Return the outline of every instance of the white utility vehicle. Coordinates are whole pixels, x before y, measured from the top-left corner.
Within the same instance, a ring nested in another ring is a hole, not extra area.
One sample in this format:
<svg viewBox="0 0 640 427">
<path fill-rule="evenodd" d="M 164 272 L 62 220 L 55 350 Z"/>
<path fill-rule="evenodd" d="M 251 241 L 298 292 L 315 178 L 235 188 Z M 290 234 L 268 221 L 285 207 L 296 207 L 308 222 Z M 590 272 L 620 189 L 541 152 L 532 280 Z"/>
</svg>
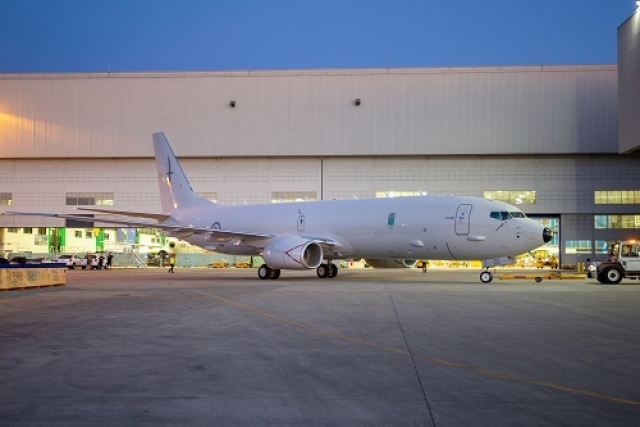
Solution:
<svg viewBox="0 0 640 427">
<path fill-rule="evenodd" d="M 633 240 L 623 241 L 612 242 L 609 250 L 610 259 L 597 265 L 596 267 L 595 276 L 600 283 L 609 284 L 618 284 L 623 278 L 636 279 L 640 278 L 640 242 Z"/>
<path fill-rule="evenodd" d="M 82 267 L 82 258 L 76 255 L 70 254 L 63 254 L 58 256 L 58 258 L 56 262 L 61 263 L 65 263 L 68 269 L 73 269 L 76 267 Z"/>
</svg>

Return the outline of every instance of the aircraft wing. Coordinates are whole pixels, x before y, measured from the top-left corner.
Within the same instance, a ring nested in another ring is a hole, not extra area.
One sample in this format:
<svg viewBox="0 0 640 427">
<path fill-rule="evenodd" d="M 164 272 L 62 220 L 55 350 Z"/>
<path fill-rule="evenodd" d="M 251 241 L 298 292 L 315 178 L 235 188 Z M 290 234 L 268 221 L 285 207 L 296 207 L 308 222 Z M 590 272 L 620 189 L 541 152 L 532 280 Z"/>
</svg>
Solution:
<svg viewBox="0 0 640 427">
<path fill-rule="evenodd" d="M 168 232 L 184 235 L 191 234 L 207 234 L 211 235 L 212 240 L 217 240 L 225 241 L 233 238 L 237 238 L 245 240 L 253 240 L 278 237 L 278 234 L 272 234 L 258 233 L 247 231 L 232 231 L 182 225 L 168 221 L 164 222 L 142 221 L 142 220 L 122 218 L 107 218 L 88 216 L 81 216 L 70 214 L 47 213 L 41 212 L 30 212 L 8 211 L 1 215 L 35 216 L 66 219 L 71 219 L 76 221 L 93 223 L 94 222 L 117 224 L 124 227 L 155 228 Z M 165 217 L 170 220 L 170 216 L 158 214 L 148 214 L 138 213 L 140 217 L 158 218 Z M 110 211 L 115 214 L 117 212 L 121 215 L 127 215 L 122 211 Z M 109 212 L 106 209 L 99 212 Z"/>
<path fill-rule="evenodd" d="M 67 219 L 91 223 L 96 222 L 112 224 L 133 228 L 155 228 L 171 234 L 177 237 L 183 237 L 195 234 L 201 234 L 208 235 L 211 242 L 224 242 L 233 239 L 241 240 L 246 242 L 262 240 L 262 243 L 256 241 L 257 247 L 263 248 L 266 242 L 283 236 L 276 233 L 259 233 L 250 231 L 226 230 L 190 226 L 173 223 L 169 215 L 95 209 L 81 209 L 84 210 L 125 216 L 129 215 L 140 218 L 164 219 L 162 222 L 147 221 L 135 219 L 106 217 L 82 216 L 70 214 L 35 212 L 8 211 L 0 215 L 34 216 Z M 340 243 L 331 238 L 303 236 L 308 239 L 316 242 L 328 250 L 334 252 L 343 247 Z"/>
<path fill-rule="evenodd" d="M 170 215 L 164 214 L 159 214 L 138 212 L 124 211 L 104 209 L 77 208 L 76 208 L 78 210 L 93 212 L 105 213 L 124 216 L 142 218 L 148 218 L 157 220 L 159 222 L 167 221 L 170 217 Z"/>
<path fill-rule="evenodd" d="M 154 227 L 159 228 L 160 223 L 156 222 L 122 218 L 123 219 L 106 218 L 102 218 L 90 216 L 84 216 L 69 214 L 64 214 L 40 212 L 30 212 L 8 211 L 2 214 L 5 215 L 35 216 L 76 220 L 82 222 L 100 222 L 118 224 L 129 227 Z"/>
</svg>

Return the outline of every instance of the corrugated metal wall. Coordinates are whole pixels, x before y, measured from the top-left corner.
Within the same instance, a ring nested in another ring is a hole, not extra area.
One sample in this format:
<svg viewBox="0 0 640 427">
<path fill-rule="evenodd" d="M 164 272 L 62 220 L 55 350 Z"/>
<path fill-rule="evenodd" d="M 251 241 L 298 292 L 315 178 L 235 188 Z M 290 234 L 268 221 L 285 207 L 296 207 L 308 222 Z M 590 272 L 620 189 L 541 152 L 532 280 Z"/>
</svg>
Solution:
<svg viewBox="0 0 640 427">
<path fill-rule="evenodd" d="M 619 133 L 619 149 L 621 153 L 625 153 L 640 150 L 640 9 L 636 11 L 618 30 L 619 93 Z"/>
<path fill-rule="evenodd" d="M 230 157 L 245 156 L 351 156 L 501 154 L 617 153 L 617 68 L 613 66 L 557 66 L 493 68 L 330 70 L 188 73 L 0 75 L 0 158 L 49 158 L 146 157 L 152 155 L 150 136 L 154 131 L 165 131 L 176 151 L 182 156 Z"/>
</svg>

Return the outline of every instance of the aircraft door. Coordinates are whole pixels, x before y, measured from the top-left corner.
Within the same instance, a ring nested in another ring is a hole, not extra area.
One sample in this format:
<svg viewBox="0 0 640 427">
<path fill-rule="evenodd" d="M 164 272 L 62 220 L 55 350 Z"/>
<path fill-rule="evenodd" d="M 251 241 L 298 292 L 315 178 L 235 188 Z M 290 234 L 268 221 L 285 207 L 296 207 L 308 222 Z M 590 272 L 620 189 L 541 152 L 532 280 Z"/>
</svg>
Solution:
<svg viewBox="0 0 640 427">
<path fill-rule="evenodd" d="M 455 222 L 455 231 L 456 235 L 461 236 L 467 236 L 470 232 L 470 216 L 472 208 L 472 204 L 461 204 L 458 208 L 456 213 Z"/>
</svg>

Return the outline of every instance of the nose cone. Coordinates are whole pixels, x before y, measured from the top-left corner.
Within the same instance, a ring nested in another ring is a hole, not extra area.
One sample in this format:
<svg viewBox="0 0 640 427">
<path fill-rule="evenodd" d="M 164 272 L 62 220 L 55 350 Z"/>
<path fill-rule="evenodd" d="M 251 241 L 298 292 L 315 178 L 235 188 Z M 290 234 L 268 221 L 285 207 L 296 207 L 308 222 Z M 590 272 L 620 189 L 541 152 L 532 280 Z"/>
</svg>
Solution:
<svg viewBox="0 0 640 427">
<path fill-rule="evenodd" d="M 543 230 L 543 241 L 546 243 L 550 242 L 552 239 L 553 238 L 553 234 L 551 230 L 547 227 L 546 226 Z"/>
</svg>

